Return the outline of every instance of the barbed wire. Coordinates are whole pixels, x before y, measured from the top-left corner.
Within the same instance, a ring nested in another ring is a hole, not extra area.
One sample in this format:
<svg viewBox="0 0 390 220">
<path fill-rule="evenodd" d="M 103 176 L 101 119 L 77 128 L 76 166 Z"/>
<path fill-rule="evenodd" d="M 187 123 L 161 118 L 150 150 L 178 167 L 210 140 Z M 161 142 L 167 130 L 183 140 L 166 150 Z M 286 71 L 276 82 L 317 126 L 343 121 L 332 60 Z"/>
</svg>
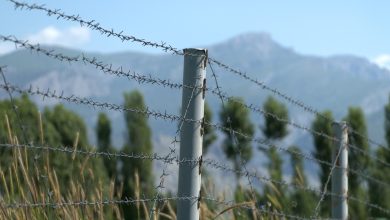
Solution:
<svg viewBox="0 0 390 220">
<path fill-rule="evenodd" d="M 319 214 L 320 210 L 321 204 L 325 198 L 325 195 L 328 189 L 328 184 L 329 184 L 334 170 L 336 169 L 339 158 L 344 148 L 347 148 L 347 145 L 340 140 L 340 143 L 344 146 L 339 147 L 339 148 L 336 155 L 334 159 L 334 161 L 329 173 L 326 181 L 323 186 L 323 190 L 322 191 L 321 196 L 316 206 L 313 214 L 314 218 L 317 218 Z M 345 169 L 345 172 L 347 172 L 346 168 L 342 167 L 337 167 L 340 169 Z M 341 128 L 342 129 L 345 127 Z"/>
<path fill-rule="evenodd" d="M 287 214 L 280 212 L 265 209 L 265 205 L 255 204 L 258 202 L 254 201 L 250 201 L 239 203 L 236 202 L 231 200 L 230 201 L 217 199 L 218 198 L 209 197 L 205 197 L 204 200 L 213 202 L 218 205 L 222 205 L 230 207 L 238 208 L 257 211 L 260 213 L 269 214 L 284 218 L 293 219 L 304 220 L 309 219 L 304 217 L 290 214 Z M 217 215 L 212 219 L 216 219 L 219 215 Z M 252 206 L 247 204 L 253 204 Z"/>
<path fill-rule="evenodd" d="M 45 97 L 58 98 L 70 102 L 74 102 L 76 103 L 102 107 L 109 107 L 109 109 L 120 109 L 123 111 L 131 111 L 142 114 L 151 115 L 158 118 L 161 117 L 164 119 L 168 119 L 172 121 L 180 121 L 185 120 L 194 122 L 194 120 L 185 119 L 178 116 L 171 115 L 166 113 L 161 113 L 147 109 L 146 110 L 132 109 L 127 109 L 120 106 L 108 103 L 102 103 L 91 100 L 82 99 L 73 95 L 66 97 L 62 95 L 56 95 L 56 93 L 49 90 L 47 90 L 44 92 L 38 89 L 33 91 L 31 86 L 29 90 L 23 90 L 17 87 L 10 85 L 0 85 L 1 88 L 8 89 L 8 91 L 15 91 L 21 93 L 37 94 L 42 96 L 44 99 Z M 310 160 L 330 166 L 331 162 L 316 159 L 312 156 L 305 153 L 299 153 L 286 148 L 276 146 L 268 142 L 268 140 L 252 138 L 244 134 L 224 127 L 220 125 L 205 122 L 206 125 L 211 126 L 220 130 L 231 131 L 235 134 L 249 139 L 257 143 L 265 145 L 270 148 L 272 147 L 277 149 L 281 151 L 285 151 L 296 155 L 306 159 Z M 364 177 L 372 181 L 382 184 L 389 185 L 384 182 L 368 176 L 356 171 L 349 169 L 349 171 L 356 174 Z M 202 123 L 199 120 L 198 123 Z"/>
<path fill-rule="evenodd" d="M 77 62 L 81 62 L 85 64 L 89 64 L 107 74 L 124 77 L 130 80 L 134 80 L 140 84 L 144 84 L 146 83 L 165 87 L 178 89 L 187 88 L 192 88 L 191 86 L 187 86 L 182 84 L 172 82 L 167 79 L 162 79 L 154 77 L 150 74 L 148 75 L 135 72 L 130 70 L 124 71 L 122 67 L 114 68 L 112 64 L 107 64 L 100 60 L 95 57 L 89 57 L 83 54 L 76 56 L 68 56 L 61 53 L 56 53 L 55 50 L 49 50 L 42 47 L 38 44 L 32 44 L 27 41 L 23 41 L 18 39 L 14 36 L 6 36 L 0 35 L 0 40 L 14 43 L 18 47 L 22 47 L 28 50 L 43 54 L 51 58 L 61 61 L 65 61 L 69 63 Z"/>
<path fill-rule="evenodd" d="M 310 192 L 315 193 L 322 197 L 330 196 L 339 197 L 343 197 L 345 196 L 326 191 L 320 190 L 313 187 L 295 183 L 293 182 L 288 182 L 284 180 L 275 180 L 263 175 L 258 174 L 257 171 L 253 172 L 246 172 L 241 170 L 235 169 L 225 164 L 218 161 L 212 159 L 206 158 L 202 161 L 204 165 L 212 168 L 225 171 L 234 173 L 241 176 L 248 176 L 261 182 L 274 184 L 287 187 L 301 190 L 305 192 Z M 371 203 L 357 198 L 350 195 L 346 198 L 363 204 L 368 205 L 373 208 L 377 209 L 383 212 L 389 213 L 389 210 L 376 204 Z"/>
<path fill-rule="evenodd" d="M 74 56 L 72 57 L 64 55 L 60 53 L 54 53 L 55 50 L 48 50 L 42 47 L 38 44 L 31 44 L 27 41 L 22 41 L 13 36 L 6 36 L 0 35 L 0 40 L 11 42 L 18 46 L 41 53 L 45 55 L 60 61 L 77 62 L 89 63 L 105 73 L 128 78 L 136 81 L 141 84 L 146 83 L 159 85 L 165 87 L 180 89 L 185 88 L 189 88 L 193 89 L 193 86 L 170 82 L 169 80 L 157 78 L 150 75 L 143 75 L 135 72 L 127 71 L 123 71 L 122 67 L 114 69 L 111 64 L 106 64 L 94 57 L 88 57 L 83 54 L 79 56 Z M 271 117 L 276 120 L 287 124 L 294 127 L 308 132 L 314 135 L 328 139 L 332 141 L 337 141 L 337 139 L 322 132 L 319 132 L 311 128 L 301 125 L 289 120 L 280 117 L 252 104 L 247 104 L 237 100 L 225 94 L 217 82 L 217 87 L 213 89 L 206 88 L 206 91 L 210 91 L 212 94 L 216 95 L 222 100 L 235 102 L 241 106 L 250 110 L 256 113 Z M 370 157 L 386 166 L 390 167 L 390 164 L 367 152 L 350 144 L 351 149 L 355 150 L 360 153 Z M 213 74 L 213 78 L 216 79 L 215 74 L 210 61 L 209 64 Z"/>
<path fill-rule="evenodd" d="M 239 160 L 241 164 L 242 167 L 244 168 L 245 172 L 248 172 L 246 165 L 246 161 L 243 158 L 241 149 L 239 146 L 239 142 L 233 131 L 231 119 L 229 115 L 228 116 L 227 120 L 229 132 L 232 137 L 234 145 L 234 151 L 239 153 Z M 221 95 L 221 92 L 220 87 L 218 82 L 217 77 L 211 64 L 212 63 L 208 61 L 208 63 L 212 72 L 212 76 L 214 79 L 216 87 L 217 92 L 221 102 L 223 111 L 227 112 L 226 111 L 226 109 L 224 100 Z M 252 199 L 255 199 L 256 197 L 256 193 L 255 195 L 253 184 L 252 186 L 252 181 L 250 176 L 247 176 L 248 183 L 250 187 L 250 191 L 251 193 Z"/>
<path fill-rule="evenodd" d="M 164 187 L 164 181 L 166 176 L 168 176 L 169 175 L 165 172 L 168 168 L 168 164 L 166 163 L 164 163 L 164 167 L 162 173 L 162 174 L 160 177 L 160 182 L 158 186 L 157 187 L 157 192 L 155 196 L 155 198 L 158 198 L 162 192 L 162 190 Z M 177 140 L 177 136 L 180 135 L 184 121 L 183 119 L 183 121 L 179 121 L 179 124 L 173 140 L 171 144 L 173 144 L 173 146 L 174 147 L 170 148 L 170 152 L 167 155 L 167 157 L 169 157 L 176 152 L 176 145 L 174 145 L 178 142 Z M 187 118 L 187 115 L 190 105 L 195 93 L 195 90 L 197 86 L 196 86 L 192 88 L 192 90 L 191 95 L 184 110 L 184 112 L 182 116 L 183 118 Z M 152 220 L 152 212 L 153 214 L 155 210 L 152 207 L 150 208 L 154 210 L 151 210 L 150 220 Z M 197 160 L 197 164 L 198 164 L 202 157 Z M 157 201 L 156 199 L 153 206 L 155 206 Z"/>
<path fill-rule="evenodd" d="M 24 125 L 23 126 L 19 113 L 20 112 L 16 109 L 18 108 L 15 103 L 13 98 L 12 94 L 7 88 L 8 83 L 4 73 L 3 70 L 6 67 L 1 67 L 0 65 L 0 74 L 6 87 L 5 89 L 9 97 L 12 108 L 15 114 L 17 119 L 17 123 L 21 130 L 23 139 L 26 144 L 28 140 L 25 130 L 26 129 Z"/>
<path fill-rule="evenodd" d="M 231 129 L 218 124 L 214 124 L 206 121 L 201 121 L 180 117 L 182 116 L 173 115 L 166 112 L 163 113 L 158 111 L 152 110 L 148 108 L 144 109 L 132 108 L 126 108 L 121 105 L 114 104 L 105 102 L 100 102 L 90 99 L 78 97 L 74 95 L 65 96 L 62 92 L 59 96 L 55 91 L 48 90 L 40 90 L 39 88 L 33 89 L 31 85 L 28 89 L 21 89 L 18 87 L 10 84 L 4 85 L 0 84 L 0 88 L 5 89 L 11 92 L 16 92 L 21 94 L 26 93 L 30 95 L 40 95 L 43 99 L 48 98 L 52 98 L 64 101 L 71 103 L 87 105 L 96 108 L 100 108 L 109 110 L 122 111 L 128 111 L 143 115 L 147 115 L 149 117 L 153 117 L 157 119 L 162 119 L 168 121 L 184 121 L 198 123 L 203 123 L 207 126 L 215 128 L 221 131 L 225 131 L 232 132 L 236 135 L 266 147 L 269 149 L 274 148 L 280 151 L 286 152 L 314 162 L 331 166 L 332 162 L 321 160 L 316 158 L 312 155 L 307 153 L 302 152 L 298 152 L 285 147 L 277 146 L 273 144 L 267 139 L 255 138 L 249 136 L 241 132 L 237 131 Z M 349 170 L 356 174 L 371 180 L 378 183 L 382 184 L 390 185 L 381 181 L 363 174 L 361 172 L 350 169 Z"/>
<path fill-rule="evenodd" d="M 170 52 L 174 54 L 180 55 L 184 55 L 184 52 L 182 52 L 176 48 L 164 42 L 155 42 L 140 38 L 130 35 L 123 34 L 123 31 L 117 32 L 112 28 L 105 28 L 100 25 L 97 21 L 93 20 L 85 20 L 79 15 L 69 15 L 64 12 L 60 9 L 52 9 L 45 7 L 45 5 L 30 4 L 14 0 L 7 0 L 14 4 L 15 9 L 26 10 L 36 10 L 45 12 L 49 16 L 53 16 L 57 18 L 57 20 L 61 19 L 74 22 L 79 23 L 80 26 L 84 26 L 92 30 L 98 31 L 101 34 L 107 37 L 115 37 L 119 39 L 123 42 L 128 41 L 137 43 L 143 46 L 158 48 L 162 49 L 165 52 Z"/>
<path fill-rule="evenodd" d="M 4 148 L 9 149 L 17 148 L 31 150 L 37 150 L 57 152 L 64 153 L 72 155 L 84 155 L 90 157 L 96 157 L 117 158 L 124 158 L 146 160 L 157 161 L 161 161 L 165 163 L 172 164 L 187 164 L 191 165 L 199 163 L 199 160 L 185 159 L 180 159 L 176 156 L 170 156 L 170 157 L 158 155 L 157 153 L 151 154 L 143 154 L 127 153 L 121 152 L 113 153 L 106 151 L 96 151 L 80 150 L 80 148 L 76 149 L 72 147 L 64 146 L 58 146 L 54 147 L 41 145 L 29 144 L 4 144 L 0 143 L 0 148 Z"/>
<path fill-rule="evenodd" d="M 80 15 L 70 15 L 66 14 L 59 9 L 50 9 L 44 6 L 46 5 L 29 4 L 24 2 L 20 2 L 15 0 L 7 0 L 14 4 L 15 9 L 39 10 L 45 12 L 49 16 L 55 16 L 59 19 L 62 19 L 79 23 L 81 26 L 85 26 L 93 30 L 96 30 L 102 34 L 108 37 L 112 36 L 118 38 L 123 42 L 128 41 L 139 43 L 143 46 L 148 46 L 162 49 L 165 52 L 170 52 L 177 55 L 194 55 L 182 52 L 176 48 L 164 42 L 159 43 L 150 41 L 140 38 L 135 37 L 130 35 L 124 35 L 123 31 L 119 32 L 115 32 L 114 29 L 104 28 L 97 22 L 94 20 L 87 21 L 81 18 Z M 261 81 L 251 77 L 246 73 L 242 71 L 236 69 L 226 64 L 211 57 L 207 57 L 208 61 L 214 63 L 218 66 L 243 78 L 255 84 L 259 87 L 272 93 L 284 99 L 294 105 L 298 106 L 304 110 L 324 119 L 331 122 L 336 122 L 328 117 L 321 113 L 313 107 L 306 104 L 302 101 L 294 98 L 282 92 L 275 88 L 270 87 Z M 371 143 L 378 146 L 385 146 L 378 142 L 371 139 L 365 135 L 361 134 L 358 132 L 352 130 L 352 132 L 362 137 L 367 140 Z M 389 151 L 390 149 L 384 149 Z"/>
<path fill-rule="evenodd" d="M 51 208 L 55 209 L 64 207 L 73 206 L 79 207 L 82 206 L 94 206 L 117 205 L 130 205 L 138 203 L 144 203 L 153 202 L 156 198 L 135 199 L 129 198 L 118 200 L 110 200 L 110 199 L 94 201 L 87 200 L 75 201 L 52 202 L 32 203 L 25 202 L 23 203 L 16 203 L 18 202 L 10 203 L 6 203 L 0 202 L 0 207 L 7 209 L 14 209 L 37 208 Z M 199 199 L 197 197 L 185 196 L 180 197 L 175 196 L 171 197 L 162 197 L 158 198 L 158 201 L 163 202 L 167 201 L 190 200 L 190 201 Z"/>
</svg>

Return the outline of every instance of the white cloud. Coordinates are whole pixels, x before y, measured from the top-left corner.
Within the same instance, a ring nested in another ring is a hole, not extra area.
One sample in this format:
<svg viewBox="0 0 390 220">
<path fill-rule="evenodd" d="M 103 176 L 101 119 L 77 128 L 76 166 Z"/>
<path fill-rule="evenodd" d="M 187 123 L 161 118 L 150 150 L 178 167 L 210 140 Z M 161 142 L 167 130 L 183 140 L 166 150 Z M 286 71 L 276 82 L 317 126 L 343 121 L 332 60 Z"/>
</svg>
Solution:
<svg viewBox="0 0 390 220">
<path fill-rule="evenodd" d="M 90 40 L 90 34 L 89 30 L 85 27 L 72 27 L 65 29 L 61 30 L 51 26 L 45 28 L 37 33 L 29 36 L 26 38 L 32 43 L 36 43 L 50 45 L 58 45 L 62 46 L 71 47 L 79 46 L 86 43 Z"/>
<path fill-rule="evenodd" d="M 381 55 L 380 55 L 373 59 L 372 62 L 378 65 L 379 67 L 384 68 L 390 70 L 390 54 L 383 54 Z"/>
<path fill-rule="evenodd" d="M 14 50 L 15 48 L 15 46 L 13 44 L 9 43 L 0 43 L 0 55 L 6 54 Z"/>
<path fill-rule="evenodd" d="M 48 26 L 34 34 L 27 35 L 27 37 L 21 38 L 19 39 L 23 40 L 27 40 L 31 43 L 36 44 L 38 43 L 42 45 L 55 45 L 67 47 L 74 47 L 72 48 L 78 47 L 90 41 L 90 37 L 91 35 L 89 29 L 85 27 L 80 27 L 76 26 L 63 29 L 59 29 L 52 26 Z M 8 53 L 16 49 L 15 48 L 14 44 L 5 42 L 0 44 L 0 55 Z"/>
</svg>

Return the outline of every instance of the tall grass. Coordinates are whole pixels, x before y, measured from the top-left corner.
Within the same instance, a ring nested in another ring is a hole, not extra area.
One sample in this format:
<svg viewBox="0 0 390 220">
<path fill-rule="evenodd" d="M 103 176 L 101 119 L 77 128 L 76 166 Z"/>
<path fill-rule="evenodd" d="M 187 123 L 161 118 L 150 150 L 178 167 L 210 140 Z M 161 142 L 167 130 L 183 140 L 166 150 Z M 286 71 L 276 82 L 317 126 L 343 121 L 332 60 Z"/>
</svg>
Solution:
<svg viewBox="0 0 390 220">
<path fill-rule="evenodd" d="M 111 179 L 107 186 L 93 174 L 92 163 L 88 163 L 91 158 L 87 157 L 82 160 L 76 160 L 76 153 L 69 155 L 73 162 L 70 166 L 81 171 L 78 177 L 70 180 L 68 184 L 61 185 L 55 168 L 51 165 L 49 152 L 35 152 L 26 148 L 15 147 L 8 149 L 11 153 L 6 166 L 0 168 L 0 219 L 30 220 L 73 219 L 123 219 L 122 210 L 126 205 L 136 205 L 138 219 L 144 218 L 156 220 L 163 219 L 176 220 L 176 205 L 174 201 L 169 202 L 149 204 L 144 202 L 120 205 L 114 203 L 107 205 L 98 204 L 94 205 L 71 205 L 66 203 L 86 201 L 120 200 L 121 196 L 123 183 Z M 202 201 L 200 205 L 200 219 L 248 219 L 233 215 L 233 211 L 244 207 L 256 207 L 254 202 L 244 202 L 228 207 L 218 206 L 209 201 Z M 201 190 L 208 195 L 213 195 L 221 200 L 225 199 L 225 192 L 221 192 L 216 195 L 217 188 L 209 178 L 206 177 Z M 18 145 L 20 140 L 13 131 L 7 116 L 5 115 L 8 143 Z M 141 197 L 139 174 L 135 172 L 135 200 L 143 199 Z M 44 145 L 44 130 L 41 116 L 39 113 L 39 122 L 37 126 L 40 133 L 40 144 Z M 250 219 L 276 219 L 263 216 L 251 210 Z M 77 132 L 73 147 L 77 150 L 78 138 Z M 10 207 L 14 204 L 26 204 L 21 207 Z M 48 204 L 34 207 L 30 204 Z M 94 185 L 94 188 L 86 188 Z M 244 208 L 243 213 L 248 211 Z M 90 185 L 91 182 L 98 183 Z M 41 155 L 37 157 L 33 154 Z"/>
</svg>

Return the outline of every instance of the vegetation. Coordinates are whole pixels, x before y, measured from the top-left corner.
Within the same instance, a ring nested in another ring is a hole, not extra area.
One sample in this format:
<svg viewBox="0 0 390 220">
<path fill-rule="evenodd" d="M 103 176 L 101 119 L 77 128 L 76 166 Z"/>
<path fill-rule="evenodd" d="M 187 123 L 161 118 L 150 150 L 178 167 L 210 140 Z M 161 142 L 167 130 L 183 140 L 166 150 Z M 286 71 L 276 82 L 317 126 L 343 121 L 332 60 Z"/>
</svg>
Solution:
<svg viewBox="0 0 390 220">
<path fill-rule="evenodd" d="M 157 208 L 158 214 L 154 215 L 154 219 L 175 219 L 175 201 L 164 202 L 154 207 L 152 203 L 140 202 L 133 204 L 84 204 L 78 205 L 71 202 L 82 201 L 101 202 L 107 200 L 118 200 L 152 198 L 156 196 L 152 161 L 132 159 L 121 157 L 91 157 L 70 152 L 52 151 L 19 146 L 21 147 L 0 147 L 0 219 L 150 219 L 150 209 Z M 301 157 L 301 146 L 291 146 L 286 154 L 276 149 L 290 131 L 286 122 L 289 118 L 287 106 L 270 96 L 263 104 L 264 110 L 269 113 L 264 115 L 263 124 L 260 129 L 267 145 L 256 146 L 267 159 L 265 168 L 271 181 L 259 182 L 253 179 L 253 189 L 243 182 L 248 180 L 236 173 L 237 183 L 232 196 L 236 204 L 221 207 L 213 202 L 205 200 L 200 203 L 201 219 L 283 219 L 280 214 L 292 214 L 305 217 L 312 217 L 315 206 L 319 199 L 316 193 L 300 188 L 309 186 L 305 162 L 310 163 Z M 41 114 L 37 107 L 27 96 L 23 96 L 14 99 L 15 109 L 9 100 L 0 101 L 0 144 L 24 144 L 45 147 L 66 147 L 77 150 L 94 151 L 87 137 L 87 130 L 82 118 L 62 105 L 46 107 Z M 255 135 L 255 125 L 251 122 L 249 110 L 243 107 L 241 98 L 236 98 L 226 103 L 219 115 L 220 120 L 225 128 L 222 149 L 236 170 L 242 171 L 243 166 L 251 160 L 255 152 L 251 140 Z M 144 154 L 153 154 L 152 136 L 147 117 L 131 112 L 125 112 L 123 116 L 126 126 L 125 144 L 121 148 L 112 144 L 111 139 L 112 127 L 109 117 L 104 113 L 99 113 L 95 129 L 97 141 L 96 151 L 109 153 Z M 390 182 L 390 168 L 382 162 L 390 163 L 390 99 L 385 108 L 385 124 L 387 145 L 376 148 L 376 156 L 379 160 L 370 160 L 368 156 L 351 150 L 349 156 L 349 168 L 368 174 L 374 178 L 384 182 Z M 367 201 L 390 209 L 390 190 L 366 179 L 349 173 L 349 194 L 360 200 Z M 349 143 L 365 152 L 371 152 L 368 140 L 361 135 L 367 136 L 366 124 L 362 108 L 350 107 L 344 119 L 353 131 L 349 135 Z M 351 219 L 390 218 L 386 213 L 361 203 L 349 200 Z M 322 161 L 331 161 L 332 141 L 317 135 L 313 135 L 314 157 Z M 333 136 L 332 122 L 333 118 L 331 111 L 326 111 L 312 121 L 312 129 L 325 135 Z M 202 186 L 202 191 L 221 200 L 226 200 L 226 191 L 216 186 L 212 175 L 205 169 L 207 177 Z M 141 92 L 133 91 L 124 94 L 124 106 L 128 108 L 147 109 Z M 204 131 L 203 150 L 205 155 L 219 137 L 214 128 L 206 126 Z M 319 180 L 322 190 L 329 174 L 329 165 L 319 163 Z M 321 207 L 321 217 L 330 217 L 330 198 L 326 197 Z M 213 113 L 206 103 L 205 110 L 205 121 L 213 121 Z M 5 207 L 14 204 L 39 204 L 44 207 Z M 290 174 L 290 183 L 297 187 L 288 187 L 282 184 Z M 283 167 L 290 164 L 292 173 L 286 173 Z M 327 191 L 331 191 L 329 183 Z M 238 132 L 233 134 L 232 129 Z"/>
</svg>

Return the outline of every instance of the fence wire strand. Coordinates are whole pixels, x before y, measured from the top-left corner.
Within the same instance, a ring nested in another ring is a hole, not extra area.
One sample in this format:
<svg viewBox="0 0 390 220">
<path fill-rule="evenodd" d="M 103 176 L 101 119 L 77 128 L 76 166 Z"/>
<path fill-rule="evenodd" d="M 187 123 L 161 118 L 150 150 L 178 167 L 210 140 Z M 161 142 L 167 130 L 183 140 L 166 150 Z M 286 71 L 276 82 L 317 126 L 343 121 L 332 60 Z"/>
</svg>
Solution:
<svg viewBox="0 0 390 220">
<path fill-rule="evenodd" d="M 193 89 L 193 86 L 176 83 L 170 81 L 166 79 L 162 79 L 154 77 L 151 75 L 146 75 L 130 71 L 123 71 L 123 67 L 113 68 L 113 64 L 106 64 L 94 57 L 89 57 L 82 54 L 81 55 L 72 57 L 64 55 L 60 53 L 55 53 L 54 50 L 48 50 L 42 47 L 38 44 L 31 44 L 27 41 L 22 41 L 13 36 L 6 36 L 0 35 L 0 40 L 14 43 L 17 46 L 25 48 L 32 51 L 35 51 L 60 61 L 66 61 L 70 63 L 75 62 L 80 62 L 87 63 L 91 65 L 105 73 L 113 75 L 125 77 L 131 80 L 134 80 L 139 83 L 142 84 L 146 83 L 165 87 L 178 89 L 187 88 Z M 281 118 L 259 107 L 252 104 L 248 104 L 238 101 L 232 97 L 225 94 L 222 90 L 218 83 L 216 83 L 216 88 L 210 89 L 206 88 L 206 90 L 219 97 L 221 101 L 231 101 L 236 103 L 243 107 L 260 114 L 271 117 L 276 120 L 287 124 L 298 129 L 303 130 L 317 136 L 325 138 L 333 141 L 337 141 L 337 138 L 328 135 L 322 132 L 317 131 L 289 120 Z M 373 159 L 390 168 L 390 164 L 367 152 L 353 145 L 349 145 L 350 148 L 363 155 L 368 156 Z M 212 71 L 213 79 L 217 79 L 214 73 L 214 70 L 209 61 L 209 65 Z"/>
<path fill-rule="evenodd" d="M 127 41 L 138 43 L 146 47 L 153 47 L 162 49 L 165 52 L 169 52 L 178 55 L 185 55 L 185 53 L 174 47 L 164 42 L 159 43 L 129 35 L 123 34 L 123 31 L 117 32 L 112 28 L 104 28 L 96 20 L 85 20 L 79 15 L 70 15 L 63 12 L 59 9 L 51 9 L 44 6 L 46 5 L 29 4 L 24 2 L 13 0 L 7 0 L 14 4 L 15 9 L 26 10 L 36 10 L 45 12 L 49 16 L 53 16 L 57 18 L 78 23 L 81 25 L 97 31 L 101 34 L 107 37 L 115 37 L 121 40 L 122 42 Z M 299 107 L 305 111 L 322 118 L 330 122 L 335 122 L 335 121 L 327 117 L 311 106 L 298 99 L 294 98 L 279 90 L 270 86 L 259 80 L 249 76 L 247 73 L 236 69 L 231 66 L 211 57 L 207 57 L 208 61 L 213 63 L 222 68 L 241 77 L 242 78 L 255 84 L 262 89 L 270 92 L 294 105 Z M 356 131 L 351 131 L 354 133 L 362 137 L 377 146 L 384 146 L 384 145 Z M 186 55 L 192 55 L 191 53 Z"/>
</svg>

